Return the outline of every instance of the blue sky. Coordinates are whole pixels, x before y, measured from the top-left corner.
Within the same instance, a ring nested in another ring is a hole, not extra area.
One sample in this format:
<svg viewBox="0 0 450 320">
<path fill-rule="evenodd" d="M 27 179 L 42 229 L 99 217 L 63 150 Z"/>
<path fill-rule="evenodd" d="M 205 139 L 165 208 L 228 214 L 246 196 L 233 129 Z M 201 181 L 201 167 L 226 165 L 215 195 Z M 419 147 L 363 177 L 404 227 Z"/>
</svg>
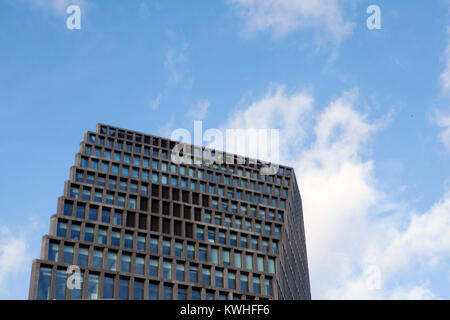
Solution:
<svg viewBox="0 0 450 320">
<path fill-rule="evenodd" d="M 49 218 L 56 210 L 57 197 L 61 195 L 84 131 L 91 130 L 100 122 L 168 137 L 174 128 L 192 129 L 194 119 L 203 120 L 204 128 L 252 127 L 278 128 L 285 143 L 282 161 L 295 167 L 303 200 L 313 298 L 397 299 L 402 298 L 449 298 L 450 226 L 450 66 L 449 5 L 448 1 L 264 0 L 197 1 L 193 2 L 128 0 L 122 2 L 78 0 L 0 0 L 0 123 L 3 133 L 0 137 L 0 165 L 2 172 L 0 183 L 0 299 L 27 299 L 32 258 L 39 258 L 41 236 L 48 232 Z M 65 10 L 72 3 L 81 7 L 81 30 L 67 30 Z M 366 8 L 373 3 L 381 8 L 381 30 L 368 30 Z"/>
</svg>

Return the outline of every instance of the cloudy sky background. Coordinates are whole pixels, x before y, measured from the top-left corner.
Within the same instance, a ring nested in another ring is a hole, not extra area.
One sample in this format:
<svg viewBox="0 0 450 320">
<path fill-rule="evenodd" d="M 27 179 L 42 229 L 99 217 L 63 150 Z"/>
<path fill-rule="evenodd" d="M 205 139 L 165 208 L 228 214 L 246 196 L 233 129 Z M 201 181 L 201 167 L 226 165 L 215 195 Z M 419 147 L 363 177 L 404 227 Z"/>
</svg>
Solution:
<svg viewBox="0 0 450 320">
<path fill-rule="evenodd" d="M 193 120 L 203 120 L 203 128 L 279 128 L 281 136 L 282 162 L 295 167 L 303 202 L 312 293 L 315 299 L 444 299 L 450 298 L 450 63 L 450 22 L 448 1 L 262 0 L 197 1 L 193 2 L 129 0 L 120 4 L 111 1 L 67 0 L 0 0 L 0 123 L 3 133 L 0 137 L 1 198 L 0 207 L 0 299 L 27 299 L 32 259 L 39 257 L 41 236 L 48 232 L 49 218 L 55 210 L 84 131 L 94 130 L 97 121 L 144 132 L 168 136 L 177 128 L 193 129 Z M 67 5 L 80 4 L 82 12 L 82 29 L 70 31 L 66 27 Z M 371 3 L 381 7 L 382 30 L 368 30 L 366 9 Z"/>
</svg>

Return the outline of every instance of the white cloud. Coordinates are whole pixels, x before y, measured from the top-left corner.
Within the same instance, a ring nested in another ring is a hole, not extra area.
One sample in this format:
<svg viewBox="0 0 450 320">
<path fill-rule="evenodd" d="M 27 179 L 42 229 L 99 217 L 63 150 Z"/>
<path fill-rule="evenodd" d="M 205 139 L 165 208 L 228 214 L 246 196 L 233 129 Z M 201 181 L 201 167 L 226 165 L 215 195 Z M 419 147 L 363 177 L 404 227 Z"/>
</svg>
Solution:
<svg viewBox="0 0 450 320">
<path fill-rule="evenodd" d="M 436 122 L 439 127 L 443 128 L 439 134 L 439 139 L 444 145 L 447 150 L 450 151 L 450 116 L 446 116 L 438 115 L 436 119 Z"/>
<path fill-rule="evenodd" d="M 3 228 L 0 233 L 0 296 L 3 300 L 9 297 L 10 287 L 14 285 L 14 281 L 23 276 L 23 273 L 32 271 L 28 268 L 31 266 L 31 257 L 28 255 L 26 241 L 25 237 L 19 234 L 12 233 L 7 229 Z"/>
<path fill-rule="evenodd" d="M 152 110 L 156 110 L 158 109 L 160 105 L 160 101 L 162 96 L 162 94 L 158 94 L 158 95 L 155 99 L 151 100 L 150 104 L 152 109 Z"/>
<path fill-rule="evenodd" d="M 168 73 L 170 82 L 177 84 L 182 83 L 186 86 L 192 84 L 193 80 L 189 73 L 187 68 L 188 58 L 188 52 L 190 48 L 189 44 L 185 42 L 182 45 L 180 49 L 171 49 L 166 52 L 164 56 L 164 60 L 163 65 Z"/>
<path fill-rule="evenodd" d="M 378 188 L 374 170 L 375 162 L 369 156 L 369 144 L 375 132 L 383 127 L 386 123 L 370 121 L 357 110 L 358 94 L 356 90 L 345 93 L 322 110 L 314 110 L 312 94 L 300 91 L 288 94 L 282 86 L 270 89 L 264 97 L 231 114 L 224 126 L 249 127 L 280 127 L 281 133 L 282 162 L 294 166 L 302 195 L 310 272 L 313 298 L 364 299 L 437 298 L 420 276 L 420 283 L 414 281 L 414 273 L 423 270 L 431 272 L 442 259 L 450 255 L 450 219 L 450 194 L 446 194 L 431 208 L 421 215 L 403 204 L 396 202 Z M 403 284 L 397 280 L 400 275 L 404 278 L 410 275 L 413 281 Z M 387 207 L 393 212 L 388 215 L 383 214 Z M 292 147 L 292 141 L 297 141 L 297 147 Z"/>
<path fill-rule="evenodd" d="M 199 120 L 203 120 L 205 117 L 211 104 L 209 100 L 204 99 L 202 100 L 197 101 L 196 105 L 187 110 L 186 117 L 187 117 L 191 119 Z"/>
<path fill-rule="evenodd" d="M 274 35 L 280 36 L 299 29 L 306 28 L 314 28 L 323 31 L 333 39 L 338 42 L 351 33 L 354 26 L 354 24 L 348 21 L 343 18 L 341 8 L 337 0 L 229 0 L 229 3 L 234 6 L 240 16 L 246 20 L 246 31 L 253 32 L 271 30 Z"/>
</svg>

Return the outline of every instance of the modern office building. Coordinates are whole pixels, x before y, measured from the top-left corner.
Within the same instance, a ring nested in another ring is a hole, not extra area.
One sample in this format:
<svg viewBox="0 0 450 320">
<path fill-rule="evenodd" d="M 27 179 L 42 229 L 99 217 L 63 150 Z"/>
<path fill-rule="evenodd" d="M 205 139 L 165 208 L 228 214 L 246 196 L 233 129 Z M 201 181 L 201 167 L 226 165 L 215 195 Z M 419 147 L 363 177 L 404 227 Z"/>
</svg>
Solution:
<svg viewBox="0 0 450 320">
<path fill-rule="evenodd" d="M 33 261 L 28 299 L 311 299 L 301 200 L 293 168 L 280 166 L 276 174 L 268 175 L 261 174 L 262 162 L 244 158 L 244 164 L 211 163 L 196 159 L 177 165 L 171 158 L 171 151 L 177 142 L 166 139 L 98 123 L 96 132 L 86 132 L 64 187 L 64 194 L 58 199 L 56 215 L 51 216 L 49 234 L 43 237 L 40 258 Z"/>
</svg>

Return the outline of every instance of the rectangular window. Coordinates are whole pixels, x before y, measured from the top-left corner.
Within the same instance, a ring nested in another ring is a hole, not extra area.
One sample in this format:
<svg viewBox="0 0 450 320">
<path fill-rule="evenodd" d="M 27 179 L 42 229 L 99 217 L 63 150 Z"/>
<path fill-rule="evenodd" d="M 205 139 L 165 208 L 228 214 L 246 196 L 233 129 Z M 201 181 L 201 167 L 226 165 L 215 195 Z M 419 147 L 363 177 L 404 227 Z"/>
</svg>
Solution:
<svg viewBox="0 0 450 320">
<path fill-rule="evenodd" d="M 149 275 L 153 277 L 158 277 L 158 266 L 159 264 L 158 259 L 154 258 L 150 258 L 149 263 Z"/>
<path fill-rule="evenodd" d="M 172 290 L 173 292 L 173 287 L 170 285 L 164 285 L 164 300 L 172 300 L 173 293 Z"/>
<path fill-rule="evenodd" d="M 73 207 L 72 203 L 66 203 L 68 202 L 64 203 L 63 215 L 64 214 L 66 216 L 72 216 L 72 207 Z"/>
<path fill-rule="evenodd" d="M 142 275 L 144 275 L 145 261 L 143 257 L 137 256 L 135 262 L 135 273 Z"/>
<path fill-rule="evenodd" d="M 206 267 L 203 267 L 202 270 L 202 281 L 203 285 L 210 285 L 211 283 L 211 269 Z"/>
<path fill-rule="evenodd" d="M 222 254 L 223 264 L 228 266 L 229 264 L 230 266 L 230 251 L 228 250 L 223 249 L 222 252 Z"/>
<path fill-rule="evenodd" d="M 76 223 L 72 223 L 71 230 L 71 238 L 77 240 L 81 239 L 80 238 L 80 235 L 81 225 Z"/>
<path fill-rule="evenodd" d="M 84 237 L 84 241 L 91 242 L 95 241 L 94 240 L 94 230 L 92 226 L 86 226 L 85 229 Z"/>
<path fill-rule="evenodd" d="M 105 228 L 99 228 L 98 233 L 98 241 L 96 241 L 100 244 L 102 244 L 106 245 L 107 241 L 107 229 Z"/>
<path fill-rule="evenodd" d="M 66 237 L 67 231 L 67 223 L 65 222 L 59 221 L 57 225 L 57 236 L 60 237 Z"/>
<path fill-rule="evenodd" d="M 128 254 L 122 254 L 121 267 L 121 271 L 124 272 L 131 272 L 131 256 Z"/>
<path fill-rule="evenodd" d="M 103 251 L 98 249 L 96 249 L 93 251 L 92 262 L 92 266 L 96 268 L 102 268 L 103 264 Z"/>
<path fill-rule="evenodd" d="M 89 220 L 96 221 L 97 221 L 98 212 L 98 208 L 96 207 L 90 207 L 89 212 Z"/>
<path fill-rule="evenodd" d="M 144 296 L 144 281 L 135 279 L 137 280 L 134 281 L 134 294 L 133 299 L 136 300 L 143 300 Z"/>
<path fill-rule="evenodd" d="M 195 259 L 195 254 L 194 245 L 190 244 L 188 244 L 187 247 L 187 258 L 190 259 Z"/>
<path fill-rule="evenodd" d="M 228 289 L 235 289 L 236 287 L 236 274 L 237 273 L 233 272 L 228 271 Z"/>
<path fill-rule="evenodd" d="M 99 276 L 95 274 L 89 274 L 88 281 L 88 289 L 87 298 L 90 299 L 98 299 L 98 295 L 99 289 L 98 291 L 99 283 Z"/>
<path fill-rule="evenodd" d="M 158 284 L 156 283 L 150 282 L 149 285 L 149 299 L 152 300 L 157 300 L 158 298 L 159 292 L 158 288 Z"/>
<path fill-rule="evenodd" d="M 50 242 L 49 244 L 48 253 L 48 260 L 58 262 L 59 250 L 59 244 L 54 242 Z"/>
<path fill-rule="evenodd" d="M 120 278 L 119 285 L 119 299 L 122 300 L 128 300 L 129 296 L 129 281 L 128 279 Z"/>
<path fill-rule="evenodd" d="M 189 270 L 189 281 L 192 283 L 197 283 L 198 281 L 198 267 L 194 265 L 190 265 Z"/>
<path fill-rule="evenodd" d="M 163 278 L 167 280 L 171 280 L 172 267 L 172 263 L 169 261 L 164 260 L 163 263 Z"/>
<path fill-rule="evenodd" d="M 111 271 L 116 271 L 117 269 L 117 253 L 113 252 L 108 252 L 107 265 L 107 269 Z"/>
<path fill-rule="evenodd" d="M 247 292 L 248 290 L 248 276 L 246 274 L 242 274 L 241 272 L 240 279 L 240 284 L 241 288 L 240 288 L 242 292 Z"/>
<path fill-rule="evenodd" d="M 175 256 L 178 257 L 182 257 L 183 245 L 181 242 L 176 241 L 175 244 Z"/>
<path fill-rule="evenodd" d="M 176 280 L 179 281 L 184 281 L 185 277 L 185 265 L 180 263 L 177 263 L 176 268 Z"/>
<path fill-rule="evenodd" d="M 114 288 L 114 278 L 111 276 L 105 276 L 104 279 L 103 294 L 103 298 L 106 299 L 111 299 L 113 298 Z"/>
<path fill-rule="evenodd" d="M 88 262 L 88 248 L 83 247 L 79 247 L 78 252 L 78 265 L 83 266 L 87 266 Z"/>
<path fill-rule="evenodd" d="M 39 276 L 37 294 L 37 299 L 40 300 L 49 300 L 50 298 L 51 284 L 51 268 L 41 267 L 39 272 Z"/>
<path fill-rule="evenodd" d="M 246 268 L 250 270 L 254 269 L 253 268 L 253 256 L 249 254 L 247 254 L 246 257 Z"/>
<path fill-rule="evenodd" d="M 253 279 L 253 293 L 256 294 L 260 294 L 260 278 L 256 276 L 254 276 Z"/>
<path fill-rule="evenodd" d="M 223 285 L 223 271 L 219 270 L 216 269 L 215 272 L 215 286 L 217 287 L 221 287 L 222 289 Z"/>
<path fill-rule="evenodd" d="M 64 245 L 63 252 L 63 262 L 66 263 L 72 264 L 73 262 L 73 255 L 74 249 L 73 245 Z"/>
<path fill-rule="evenodd" d="M 156 237 L 150 237 L 150 239 L 149 248 L 151 253 L 158 253 L 158 238 Z"/>
<path fill-rule="evenodd" d="M 241 268 L 242 266 L 242 257 L 240 252 L 234 252 L 234 266 L 237 268 Z"/>
</svg>

